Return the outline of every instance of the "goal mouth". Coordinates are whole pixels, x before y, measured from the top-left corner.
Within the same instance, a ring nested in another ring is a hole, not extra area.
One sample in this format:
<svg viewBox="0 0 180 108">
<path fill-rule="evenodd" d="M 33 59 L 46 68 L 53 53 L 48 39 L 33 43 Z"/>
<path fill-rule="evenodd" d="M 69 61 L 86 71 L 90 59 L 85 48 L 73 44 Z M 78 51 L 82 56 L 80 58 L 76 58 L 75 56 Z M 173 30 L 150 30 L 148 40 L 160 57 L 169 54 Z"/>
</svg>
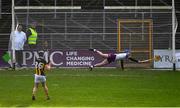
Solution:
<svg viewBox="0 0 180 108">
<path fill-rule="evenodd" d="M 25 29 L 29 29 L 28 28 L 31 22 L 38 22 L 37 30 L 39 35 L 39 48 L 69 50 L 69 49 L 82 50 L 90 48 L 94 48 L 102 50 L 113 50 L 119 52 L 123 51 L 125 49 L 130 49 L 133 56 L 140 60 L 145 59 L 153 59 L 153 49 L 165 49 L 172 48 L 172 29 L 174 25 L 172 18 L 172 13 L 173 7 L 171 6 L 122 6 L 107 6 L 108 4 L 104 3 L 102 9 L 84 9 L 80 6 L 17 6 L 13 6 L 12 14 L 15 16 L 12 16 L 12 32 L 14 29 L 17 23 L 23 24 Z M 149 62 L 149 67 L 153 63 Z M 25 48 L 29 48 L 26 45 Z"/>
</svg>

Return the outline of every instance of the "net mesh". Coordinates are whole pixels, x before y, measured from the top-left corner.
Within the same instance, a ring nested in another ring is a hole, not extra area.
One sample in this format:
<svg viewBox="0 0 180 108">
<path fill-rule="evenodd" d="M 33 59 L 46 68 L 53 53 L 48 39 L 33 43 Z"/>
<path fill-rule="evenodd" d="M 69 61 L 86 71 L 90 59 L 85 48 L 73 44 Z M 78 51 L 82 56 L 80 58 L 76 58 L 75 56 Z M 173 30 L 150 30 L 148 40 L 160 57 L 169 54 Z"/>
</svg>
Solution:
<svg viewBox="0 0 180 108">
<path fill-rule="evenodd" d="M 62 10 L 39 10 L 35 9 L 31 10 L 23 9 L 25 10 L 16 10 L 15 12 L 16 18 L 16 22 L 24 25 L 26 30 L 32 22 L 38 22 L 37 31 L 39 33 L 38 40 L 38 48 L 40 49 L 44 48 L 49 49 L 58 49 L 62 50 L 75 49 L 84 49 L 95 48 L 101 50 L 111 50 L 122 51 L 125 49 L 130 49 L 132 52 L 135 58 L 142 59 L 149 59 L 152 55 L 152 49 L 171 49 L 172 27 L 172 13 L 171 9 L 137 9 L 139 10 L 131 9 L 119 9 L 97 10 Z M 122 21 L 120 20 L 127 21 L 141 21 L 134 23 L 123 23 L 119 26 L 122 28 L 118 28 L 118 21 Z M 119 34 L 118 33 L 120 30 L 121 39 L 118 38 Z M 122 45 L 120 50 L 118 50 L 119 45 Z M 143 21 L 150 20 L 150 23 L 145 22 Z M 25 46 L 25 49 L 28 49 L 28 46 Z M 150 35 L 151 37 L 152 40 L 150 40 Z M 118 41 L 122 42 L 119 44 Z"/>
<path fill-rule="evenodd" d="M 46 41 L 50 48 L 57 49 L 86 49 L 90 47 L 101 49 L 112 49 L 117 50 L 117 34 L 118 36 L 117 27 L 117 19 L 127 19 L 136 20 L 136 19 L 140 20 L 151 19 L 153 24 L 153 38 L 154 48 L 171 48 L 171 26 L 172 28 L 171 10 L 155 10 L 151 13 L 146 10 L 139 10 L 140 12 L 135 11 L 131 10 L 123 10 L 125 11 L 117 10 L 95 11 L 87 10 L 89 11 L 77 10 L 72 12 L 70 11 L 60 11 L 55 13 L 50 10 L 41 10 L 37 10 L 29 11 L 28 13 L 24 10 L 25 12 L 20 11 L 16 10 L 16 20 L 17 22 L 25 25 L 27 29 L 31 22 L 37 22 L 38 24 L 37 30 L 39 34 L 39 48 L 42 44 L 41 43 Z M 135 24 L 128 24 L 122 25 L 123 33 L 125 35 L 141 35 L 142 40 L 146 38 L 148 25 L 145 23 L 139 23 Z M 144 41 L 141 42 L 136 42 L 136 46 L 138 43 L 140 47 L 145 47 L 142 45 Z M 123 43 L 124 46 L 128 47 L 129 43 Z"/>
</svg>

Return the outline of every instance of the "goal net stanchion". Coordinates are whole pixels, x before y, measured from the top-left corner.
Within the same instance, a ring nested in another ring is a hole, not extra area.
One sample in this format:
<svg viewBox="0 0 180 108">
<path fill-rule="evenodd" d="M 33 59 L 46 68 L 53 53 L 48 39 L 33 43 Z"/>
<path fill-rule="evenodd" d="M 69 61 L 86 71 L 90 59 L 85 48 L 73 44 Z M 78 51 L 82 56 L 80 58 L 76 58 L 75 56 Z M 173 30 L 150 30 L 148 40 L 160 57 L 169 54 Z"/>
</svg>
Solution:
<svg viewBox="0 0 180 108">
<path fill-rule="evenodd" d="M 176 32 L 178 25 L 178 24 L 175 11 L 175 2 L 176 1 L 172 0 L 172 50 L 173 64 L 173 71 L 177 70 L 176 69 L 176 47 L 175 44 L 176 46 L 176 42 L 175 38 Z"/>
<path fill-rule="evenodd" d="M 12 65 L 13 63 L 12 67 L 15 71 L 15 61 L 16 63 L 15 56 L 15 37 L 14 39 L 15 31 L 14 33 L 15 27 L 15 13 L 14 9 L 15 5 L 15 0 L 12 0 L 12 5 L 11 9 L 12 7 L 11 13 L 12 11 L 12 22 L 11 33 L 10 38 L 12 41 L 11 45 L 12 45 L 11 49 L 12 47 Z"/>
<path fill-rule="evenodd" d="M 8 47 L 8 52 L 10 56 L 11 54 L 11 60 L 8 62 L 10 66 L 10 68 L 11 66 L 14 71 L 16 67 L 16 59 L 15 44 L 15 30 L 17 30 L 18 23 L 19 22 L 14 20 L 16 20 L 15 11 L 15 0 L 12 0 L 11 12 L 12 20 L 11 28 L 10 39 Z"/>
</svg>

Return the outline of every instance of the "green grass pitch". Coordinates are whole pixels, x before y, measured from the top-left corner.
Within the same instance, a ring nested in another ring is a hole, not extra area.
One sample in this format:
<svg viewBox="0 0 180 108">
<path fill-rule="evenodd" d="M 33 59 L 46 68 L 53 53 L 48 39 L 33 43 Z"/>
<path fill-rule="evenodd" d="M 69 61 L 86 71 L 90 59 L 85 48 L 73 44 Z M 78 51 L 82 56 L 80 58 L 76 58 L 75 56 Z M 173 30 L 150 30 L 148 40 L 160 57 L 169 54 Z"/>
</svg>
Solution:
<svg viewBox="0 0 180 108">
<path fill-rule="evenodd" d="M 15 70 L 17 71 L 7 70 L 0 70 L 0 107 L 16 107 L 20 106 L 25 107 L 79 107 L 155 107 L 173 107 L 177 106 L 180 107 L 180 72 L 151 70 L 129 69 L 122 71 L 119 69 L 107 69 L 102 68 L 100 69 L 94 69 L 92 72 L 87 69 L 53 69 L 47 73 L 47 82 L 49 89 L 49 94 L 52 100 L 46 100 L 44 92 L 42 88 L 40 87 L 37 93 L 36 100 L 32 102 L 31 98 L 33 83 L 33 69 Z"/>
</svg>

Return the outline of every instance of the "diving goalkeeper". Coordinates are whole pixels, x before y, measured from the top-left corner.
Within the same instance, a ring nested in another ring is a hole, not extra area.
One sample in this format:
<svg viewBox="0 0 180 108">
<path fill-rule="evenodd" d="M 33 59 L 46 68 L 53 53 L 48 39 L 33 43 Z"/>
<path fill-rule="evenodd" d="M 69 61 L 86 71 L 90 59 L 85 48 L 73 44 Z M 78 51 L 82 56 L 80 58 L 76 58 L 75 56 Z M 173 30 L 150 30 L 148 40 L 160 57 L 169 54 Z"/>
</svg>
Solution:
<svg viewBox="0 0 180 108">
<path fill-rule="evenodd" d="M 89 50 L 94 52 L 98 54 L 104 58 L 105 59 L 101 62 L 94 65 L 90 65 L 89 67 L 91 71 L 94 67 L 100 67 L 111 63 L 119 60 L 121 61 L 121 67 L 123 71 L 124 67 L 123 62 L 124 59 L 128 59 L 134 62 L 139 63 L 143 63 L 148 62 L 153 59 L 145 60 L 141 60 L 143 61 L 137 60 L 135 59 L 130 56 L 130 54 L 129 50 L 124 51 L 126 52 L 118 53 L 115 54 L 111 53 L 107 54 L 103 53 L 100 51 L 96 49 L 89 49 Z M 159 59 L 159 57 L 155 58 L 158 59 Z"/>
</svg>

